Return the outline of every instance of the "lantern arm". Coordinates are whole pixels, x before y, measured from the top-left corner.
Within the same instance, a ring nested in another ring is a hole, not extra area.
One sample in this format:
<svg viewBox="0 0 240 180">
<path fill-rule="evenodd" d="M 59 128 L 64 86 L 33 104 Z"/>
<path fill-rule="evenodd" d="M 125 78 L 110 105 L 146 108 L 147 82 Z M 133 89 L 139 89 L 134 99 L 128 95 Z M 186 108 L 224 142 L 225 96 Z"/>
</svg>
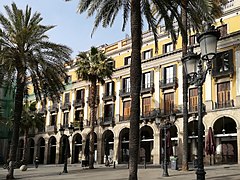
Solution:
<svg viewBox="0 0 240 180">
<path fill-rule="evenodd" d="M 204 83 L 208 72 L 210 72 L 212 68 L 211 63 L 211 61 L 207 61 L 206 69 L 203 69 L 203 61 L 204 60 L 200 59 L 198 65 L 198 72 L 195 79 L 194 80 L 193 84 L 195 84 L 198 88 L 198 86 L 202 86 Z"/>
</svg>

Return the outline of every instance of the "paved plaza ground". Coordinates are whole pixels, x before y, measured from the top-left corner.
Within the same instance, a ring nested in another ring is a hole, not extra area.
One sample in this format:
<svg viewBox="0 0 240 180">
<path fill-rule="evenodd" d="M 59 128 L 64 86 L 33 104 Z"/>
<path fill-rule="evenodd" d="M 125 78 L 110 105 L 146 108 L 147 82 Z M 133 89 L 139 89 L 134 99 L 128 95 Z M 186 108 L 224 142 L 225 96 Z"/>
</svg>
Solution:
<svg viewBox="0 0 240 180">
<path fill-rule="evenodd" d="M 80 167 L 80 165 L 68 165 L 68 171 L 70 172 L 64 174 L 62 173 L 63 167 L 62 165 L 41 165 L 36 169 L 30 166 L 27 171 L 23 172 L 18 169 L 15 170 L 15 178 L 23 180 L 61 180 L 65 179 L 70 180 L 85 180 L 86 178 L 89 180 L 128 180 L 128 171 L 127 166 L 123 165 L 116 166 L 116 168 L 110 167 L 106 167 L 102 165 L 96 165 L 94 169 L 89 169 Z M 139 167 L 138 180 L 157 180 L 162 179 L 169 180 L 173 179 L 178 180 L 196 180 L 196 175 L 194 169 L 191 169 L 187 172 L 169 169 L 169 177 L 162 177 L 162 172 L 163 172 L 162 168 L 155 166 L 151 166 L 144 170 L 143 166 Z M 240 180 L 240 165 L 220 165 L 216 166 L 209 166 L 205 167 L 206 175 L 206 179 L 217 180 Z M 0 170 L 0 180 L 5 179 L 6 173 L 8 171 L 2 168 Z"/>
</svg>

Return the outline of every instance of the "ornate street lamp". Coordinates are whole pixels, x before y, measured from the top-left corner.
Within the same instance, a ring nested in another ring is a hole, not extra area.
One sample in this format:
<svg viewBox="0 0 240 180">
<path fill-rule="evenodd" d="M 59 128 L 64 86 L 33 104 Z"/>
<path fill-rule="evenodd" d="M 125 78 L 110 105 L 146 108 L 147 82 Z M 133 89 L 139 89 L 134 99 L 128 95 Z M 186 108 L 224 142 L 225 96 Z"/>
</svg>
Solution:
<svg viewBox="0 0 240 180">
<path fill-rule="evenodd" d="M 202 108 L 202 86 L 205 81 L 207 73 L 212 69 L 212 62 L 215 57 L 216 57 L 217 41 L 220 37 L 220 33 L 216 30 L 214 26 L 210 26 L 208 25 L 205 32 L 201 34 L 197 37 L 197 40 L 200 45 L 201 52 L 200 56 L 190 51 L 182 60 L 184 66 L 185 72 L 187 75 L 189 84 L 197 86 L 198 90 L 198 151 L 197 149 L 198 161 L 196 174 L 197 176 L 197 180 L 205 180 L 205 176 L 206 172 L 204 171 L 203 156 L 203 132 L 202 115 L 203 117 Z"/>
<path fill-rule="evenodd" d="M 73 125 L 71 124 L 68 128 L 69 132 L 69 136 L 65 136 L 68 138 L 65 138 L 65 145 L 64 160 L 64 166 L 63 173 L 68 173 L 67 167 L 67 163 L 68 155 L 69 151 L 68 153 L 69 145 L 68 139 L 71 135 L 72 137 L 72 135 L 74 131 L 75 130 Z M 61 126 L 59 130 L 60 133 L 62 137 L 64 136 L 64 132 L 65 130 L 61 124 Z"/>
<path fill-rule="evenodd" d="M 169 176 L 168 171 L 168 160 L 167 145 L 168 141 L 167 143 L 167 131 L 173 124 L 174 126 L 174 124 L 176 120 L 176 114 L 173 113 L 169 115 L 167 119 L 166 119 L 161 123 L 160 124 L 160 128 L 164 130 L 164 157 L 163 168 L 163 172 L 162 176 L 164 177 L 168 177 Z"/>
</svg>

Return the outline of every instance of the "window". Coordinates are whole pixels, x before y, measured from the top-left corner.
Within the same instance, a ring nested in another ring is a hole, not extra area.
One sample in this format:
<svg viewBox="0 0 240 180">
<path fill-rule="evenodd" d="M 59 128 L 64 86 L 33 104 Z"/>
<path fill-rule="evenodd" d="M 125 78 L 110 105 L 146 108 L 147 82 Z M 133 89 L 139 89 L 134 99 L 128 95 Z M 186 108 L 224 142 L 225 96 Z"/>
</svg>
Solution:
<svg viewBox="0 0 240 180">
<path fill-rule="evenodd" d="M 150 115 L 151 109 L 151 97 L 146 97 L 148 98 L 143 98 L 142 101 L 142 112 L 143 116 L 147 116 Z"/>
<path fill-rule="evenodd" d="M 131 101 L 124 101 L 123 104 L 123 120 L 129 120 L 130 116 Z"/>
<path fill-rule="evenodd" d="M 194 45 L 196 42 L 196 35 L 193 35 L 189 36 L 189 45 Z"/>
<path fill-rule="evenodd" d="M 233 58 L 233 51 L 231 48 L 230 50 L 218 53 L 217 54 L 216 58 L 213 61 L 213 66 L 212 73 L 213 77 L 229 76 L 233 75 L 234 71 Z"/>
<path fill-rule="evenodd" d="M 173 66 L 168 66 L 170 67 L 166 67 L 164 70 L 164 76 L 165 82 L 166 84 L 171 83 L 173 83 L 174 77 L 174 70 Z"/>
<path fill-rule="evenodd" d="M 65 82 L 66 84 L 71 83 L 72 79 L 72 77 L 73 76 L 69 75 L 65 78 Z"/>
<path fill-rule="evenodd" d="M 112 96 L 114 92 L 114 82 L 108 82 L 107 84 L 106 82 L 105 88 L 105 92 L 107 96 Z"/>
<path fill-rule="evenodd" d="M 124 60 L 124 65 L 130 65 L 131 61 L 131 56 L 127 56 L 129 57 L 125 57 Z"/>
<path fill-rule="evenodd" d="M 230 82 L 223 82 L 225 83 L 221 83 L 217 84 L 217 100 L 218 108 L 222 108 L 231 106 L 230 95 Z"/>
<path fill-rule="evenodd" d="M 123 84 L 123 88 L 125 93 L 130 92 L 130 78 L 124 78 Z"/>
<path fill-rule="evenodd" d="M 69 112 L 65 112 L 64 114 L 63 112 L 63 125 L 64 127 L 68 126 L 68 124 Z"/>
<path fill-rule="evenodd" d="M 164 112 L 165 114 L 169 114 L 173 112 L 174 110 L 174 93 L 168 93 L 164 94 Z"/>
<path fill-rule="evenodd" d="M 143 52 L 142 57 L 143 60 L 148 59 L 150 59 L 153 55 L 153 53 L 152 48 L 151 50 L 147 50 Z"/>
<path fill-rule="evenodd" d="M 115 67 L 115 61 L 109 61 L 108 63 L 112 68 L 113 70 Z"/>
<path fill-rule="evenodd" d="M 114 114 L 113 113 L 114 108 L 114 104 L 106 104 L 104 107 L 104 118 L 112 118 Z"/>
<path fill-rule="evenodd" d="M 143 74 L 143 78 L 142 83 L 143 81 L 143 86 L 141 86 L 145 89 L 152 87 L 151 86 L 151 74 L 152 73 L 148 72 Z"/>
<path fill-rule="evenodd" d="M 50 126 L 55 126 L 56 125 L 57 115 L 58 114 L 51 114 L 50 118 L 51 118 L 50 122 Z"/>
<path fill-rule="evenodd" d="M 64 102 L 67 103 L 69 103 L 69 99 L 70 93 L 65 93 L 65 98 Z"/>
<path fill-rule="evenodd" d="M 193 112 L 197 111 L 198 101 L 198 92 L 197 88 L 193 88 L 189 90 L 189 112 Z"/>
<path fill-rule="evenodd" d="M 163 47 L 163 53 L 167 53 L 173 51 L 174 49 L 173 43 L 166 43 L 168 44 L 164 44 Z"/>
<path fill-rule="evenodd" d="M 82 109 L 80 110 L 76 110 L 75 113 L 75 121 L 82 121 L 84 116 L 84 113 Z"/>
<path fill-rule="evenodd" d="M 220 33 L 220 37 L 225 37 L 227 34 L 227 24 L 224 24 L 224 25 L 217 27 L 217 29 Z"/>
<path fill-rule="evenodd" d="M 79 100 L 83 100 L 84 98 L 84 96 L 85 90 L 83 89 L 79 90 L 77 90 L 76 93 L 76 100 L 78 101 Z"/>
</svg>

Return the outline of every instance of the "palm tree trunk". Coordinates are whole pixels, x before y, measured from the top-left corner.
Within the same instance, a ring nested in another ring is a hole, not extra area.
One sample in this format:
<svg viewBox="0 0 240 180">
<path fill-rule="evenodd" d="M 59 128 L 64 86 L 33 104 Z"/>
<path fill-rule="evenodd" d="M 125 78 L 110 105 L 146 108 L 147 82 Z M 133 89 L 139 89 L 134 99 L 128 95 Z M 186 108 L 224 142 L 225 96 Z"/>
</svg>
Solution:
<svg viewBox="0 0 240 180">
<path fill-rule="evenodd" d="M 15 98 L 15 105 L 14 116 L 13 127 L 12 132 L 13 130 L 11 144 L 10 148 L 9 161 L 9 169 L 6 179 L 14 179 L 14 169 L 13 164 L 14 164 L 16 160 L 17 146 L 18 148 L 19 135 L 20 121 L 22 112 L 23 104 L 24 85 L 24 77 L 20 75 L 19 71 L 18 70 L 17 77 L 16 95 Z"/>
<path fill-rule="evenodd" d="M 96 80 L 93 80 L 91 84 L 90 91 L 90 122 L 90 140 L 89 157 L 89 169 L 93 169 L 94 167 L 94 129 L 96 118 L 96 95 L 97 91 Z"/>
<path fill-rule="evenodd" d="M 22 161 L 24 164 L 25 165 L 29 164 L 28 163 L 27 159 L 28 160 L 27 156 L 28 154 L 28 134 L 29 130 L 27 128 L 24 132 L 24 143 L 23 156 Z"/>
<path fill-rule="evenodd" d="M 183 171 L 187 171 L 188 169 L 188 83 L 186 74 L 183 66 L 182 71 L 183 69 L 183 145 L 182 164 L 182 169 Z M 188 0 L 182 0 L 182 12 L 181 10 L 182 16 L 182 22 L 184 30 L 182 32 L 181 30 L 182 38 L 182 57 L 184 57 L 186 55 L 187 51 L 187 44 L 188 40 L 187 31 L 187 11 L 186 11 Z"/>
<path fill-rule="evenodd" d="M 140 102 L 140 98 L 141 76 L 141 37 L 142 33 L 141 24 L 141 4 L 140 6 L 141 1 L 137 0 L 131 0 L 131 26 L 132 46 L 131 61 L 130 72 L 131 94 L 131 110 L 130 123 L 129 146 L 129 180 L 137 180 L 138 178 L 137 173 L 138 169 L 138 165 L 139 143 L 139 134 Z"/>
</svg>

